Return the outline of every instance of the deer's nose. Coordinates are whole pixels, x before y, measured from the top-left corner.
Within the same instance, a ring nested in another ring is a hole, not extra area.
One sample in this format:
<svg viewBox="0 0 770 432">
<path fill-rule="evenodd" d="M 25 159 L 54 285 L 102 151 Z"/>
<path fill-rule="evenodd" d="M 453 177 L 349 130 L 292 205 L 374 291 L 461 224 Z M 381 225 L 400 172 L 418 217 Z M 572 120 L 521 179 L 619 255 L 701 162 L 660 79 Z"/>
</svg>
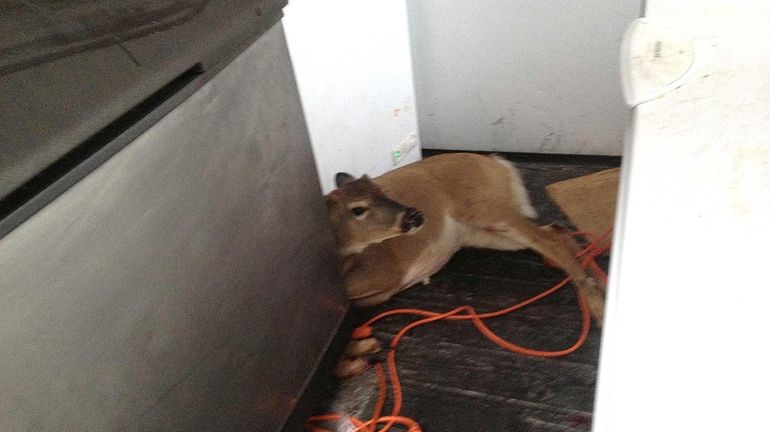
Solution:
<svg viewBox="0 0 770 432">
<path fill-rule="evenodd" d="M 401 227 L 404 232 L 406 232 L 419 227 L 424 223 L 424 217 L 423 213 L 418 210 L 414 208 L 407 208 L 407 209 L 403 217 Z"/>
</svg>

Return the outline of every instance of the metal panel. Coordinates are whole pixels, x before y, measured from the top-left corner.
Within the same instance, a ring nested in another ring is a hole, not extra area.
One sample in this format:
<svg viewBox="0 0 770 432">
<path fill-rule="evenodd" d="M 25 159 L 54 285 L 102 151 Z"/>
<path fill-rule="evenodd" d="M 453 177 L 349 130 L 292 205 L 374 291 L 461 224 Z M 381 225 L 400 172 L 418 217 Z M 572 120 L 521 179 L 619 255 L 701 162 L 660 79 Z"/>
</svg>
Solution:
<svg viewBox="0 0 770 432">
<path fill-rule="evenodd" d="M 0 3 L 0 97 L 3 103 L 0 113 L 0 200 L 6 197 L 46 168 L 181 74 L 197 64 L 205 71 L 230 60 L 279 19 L 286 0 L 134 0 L 29 1 L 9 0 Z"/>
<path fill-rule="evenodd" d="M 283 423 L 345 312 L 345 301 L 307 134 L 282 30 L 278 24 L 196 93 L 149 130 L 0 241 L 0 431 L 105 430 L 150 431 L 276 430 Z"/>
</svg>

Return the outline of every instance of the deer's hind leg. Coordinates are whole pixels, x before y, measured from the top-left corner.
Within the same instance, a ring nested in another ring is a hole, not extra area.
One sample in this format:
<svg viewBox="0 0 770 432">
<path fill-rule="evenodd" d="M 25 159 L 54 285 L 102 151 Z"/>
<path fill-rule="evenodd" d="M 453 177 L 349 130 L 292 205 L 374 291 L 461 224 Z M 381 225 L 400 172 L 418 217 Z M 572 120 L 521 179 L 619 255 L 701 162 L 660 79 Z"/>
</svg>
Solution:
<svg viewBox="0 0 770 432">
<path fill-rule="evenodd" d="M 587 274 L 586 270 L 582 267 L 576 257 L 577 249 L 569 236 L 550 226 L 540 227 L 530 219 L 518 215 L 506 219 L 510 222 L 498 222 L 487 224 L 482 227 L 476 226 L 470 228 L 464 246 L 487 248 L 502 250 L 518 250 L 527 248 L 532 249 L 555 263 L 567 273 L 587 303 L 592 316 L 598 325 L 602 325 L 604 309 L 604 296 L 599 283 Z"/>
</svg>

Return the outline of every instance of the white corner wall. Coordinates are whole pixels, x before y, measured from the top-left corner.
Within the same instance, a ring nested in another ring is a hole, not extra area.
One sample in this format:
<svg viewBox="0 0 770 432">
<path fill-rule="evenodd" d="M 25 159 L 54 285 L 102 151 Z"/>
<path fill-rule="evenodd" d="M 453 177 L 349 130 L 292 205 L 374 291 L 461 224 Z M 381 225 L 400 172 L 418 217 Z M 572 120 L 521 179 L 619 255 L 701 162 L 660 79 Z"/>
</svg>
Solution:
<svg viewBox="0 0 770 432">
<path fill-rule="evenodd" d="M 405 0 L 290 0 L 283 22 L 324 194 L 334 189 L 333 174 L 343 171 L 356 175 L 368 174 L 375 176 L 394 168 L 391 152 L 401 142 L 418 133 L 411 59 Z M 419 139 L 416 145 L 400 162 L 399 166 L 420 159 Z"/>
<path fill-rule="evenodd" d="M 422 143 L 425 148 L 470 150 L 620 155 L 622 148 L 623 136 L 629 112 L 622 99 L 619 72 L 619 49 L 622 35 L 629 23 L 639 16 L 641 0 L 560 1 L 554 0 L 484 0 L 471 2 L 458 0 L 408 0 Z"/>
</svg>

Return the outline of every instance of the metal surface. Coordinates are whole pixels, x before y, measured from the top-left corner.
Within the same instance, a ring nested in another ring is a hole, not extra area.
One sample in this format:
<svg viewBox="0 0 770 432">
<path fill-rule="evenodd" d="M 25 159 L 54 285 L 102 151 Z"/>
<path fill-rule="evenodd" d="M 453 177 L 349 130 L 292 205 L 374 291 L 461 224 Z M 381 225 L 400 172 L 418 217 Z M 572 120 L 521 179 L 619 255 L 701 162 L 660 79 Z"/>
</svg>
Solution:
<svg viewBox="0 0 770 432">
<path fill-rule="evenodd" d="M 286 0 L 149 0 L 71 1 L 32 1 L 9 0 L 0 3 L 0 100 L 4 102 L 0 110 L 0 200 L 19 189 L 55 161 L 59 160 L 154 93 L 198 63 L 203 72 L 231 59 L 278 20 Z"/>
<path fill-rule="evenodd" d="M 310 147 L 281 25 L 270 30 L 205 86 L 137 139 L 0 241 L 0 431 L 235 431 L 273 431 L 282 425 L 345 312 L 344 298 Z"/>
</svg>

